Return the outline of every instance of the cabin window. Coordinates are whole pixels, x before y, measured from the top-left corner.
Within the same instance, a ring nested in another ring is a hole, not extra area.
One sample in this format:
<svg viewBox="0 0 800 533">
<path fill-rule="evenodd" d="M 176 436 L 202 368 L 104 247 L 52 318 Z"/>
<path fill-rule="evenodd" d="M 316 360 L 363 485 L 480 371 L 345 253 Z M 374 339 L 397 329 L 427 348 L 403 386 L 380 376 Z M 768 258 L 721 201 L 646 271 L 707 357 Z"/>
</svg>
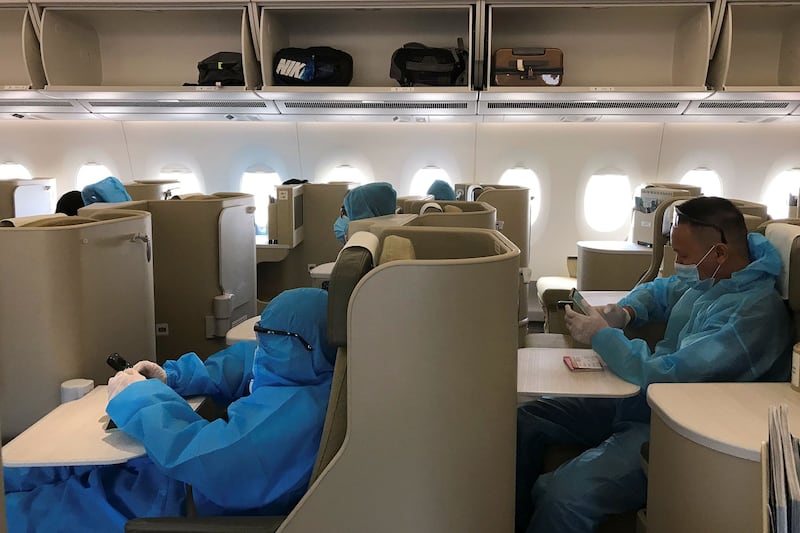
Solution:
<svg viewBox="0 0 800 533">
<path fill-rule="evenodd" d="M 32 179 L 32 176 L 25 166 L 21 164 L 10 162 L 6 162 L 1 164 L 0 165 L 0 180 L 23 180 Z"/>
<path fill-rule="evenodd" d="M 680 181 L 681 184 L 696 186 L 700 187 L 701 191 L 704 196 L 712 196 L 721 197 L 722 193 L 722 187 L 719 175 L 713 170 L 705 168 L 697 168 L 687 172 Z"/>
<path fill-rule="evenodd" d="M 339 182 L 345 182 L 360 185 L 370 181 L 362 171 L 358 168 L 348 164 L 342 164 L 332 169 L 322 181 L 326 183 Z"/>
<path fill-rule="evenodd" d="M 593 230 L 601 232 L 610 232 L 618 229 L 630 221 L 632 199 L 629 179 L 627 175 L 615 173 L 593 174 L 587 183 L 584 196 L 584 215 L 587 223 Z"/>
<path fill-rule="evenodd" d="M 260 170 L 256 171 L 248 171 L 243 173 L 240 184 L 240 191 L 254 196 L 255 211 L 254 215 L 257 235 L 267 235 L 268 216 L 269 196 L 275 197 L 276 193 L 276 186 L 280 185 L 282 181 L 278 173 L 270 170 Z"/>
<path fill-rule="evenodd" d="M 194 172 L 184 167 L 165 167 L 160 172 L 158 179 L 179 182 L 178 186 L 172 189 L 173 195 L 182 195 L 204 193 L 203 189 L 201 188 L 199 180 Z"/>
<path fill-rule="evenodd" d="M 435 180 L 441 180 L 453 186 L 452 180 L 446 171 L 434 165 L 428 165 L 418 170 L 413 177 L 411 182 L 409 194 L 413 196 L 419 196 L 426 195 L 428 190 Z"/>
<path fill-rule="evenodd" d="M 81 190 L 88 185 L 96 183 L 108 177 L 113 175 L 106 165 L 90 162 L 83 165 L 78 171 L 76 179 L 76 186 L 78 190 Z"/>
<path fill-rule="evenodd" d="M 506 170 L 502 175 L 499 181 L 499 185 L 509 185 L 525 187 L 529 188 L 530 198 L 530 218 L 531 224 L 534 224 L 539 215 L 541 204 L 541 190 L 539 178 L 533 170 L 523 167 L 514 167 Z"/>
<path fill-rule="evenodd" d="M 793 168 L 782 172 L 775 177 L 771 182 L 766 191 L 763 198 L 763 203 L 767 205 L 768 214 L 775 219 L 786 218 L 789 214 L 789 209 L 790 201 L 797 202 L 798 194 L 800 190 L 800 168 Z"/>
</svg>

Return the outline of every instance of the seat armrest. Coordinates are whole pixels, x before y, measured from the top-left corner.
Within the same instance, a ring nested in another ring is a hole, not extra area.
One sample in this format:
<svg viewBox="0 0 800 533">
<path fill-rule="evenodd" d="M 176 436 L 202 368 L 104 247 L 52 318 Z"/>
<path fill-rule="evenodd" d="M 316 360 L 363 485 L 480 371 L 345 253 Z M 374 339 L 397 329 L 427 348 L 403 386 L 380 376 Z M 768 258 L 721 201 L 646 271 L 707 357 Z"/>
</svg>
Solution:
<svg viewBox="0 0 800 533">
<path fill-rule="evenodd" d="M 126 522 L 125 533 L 268 533 L 276 531 L 286 518 L 285 516 L 205 516 L 192 518 L 182 517 L 140 518 Z"/>
</svg>

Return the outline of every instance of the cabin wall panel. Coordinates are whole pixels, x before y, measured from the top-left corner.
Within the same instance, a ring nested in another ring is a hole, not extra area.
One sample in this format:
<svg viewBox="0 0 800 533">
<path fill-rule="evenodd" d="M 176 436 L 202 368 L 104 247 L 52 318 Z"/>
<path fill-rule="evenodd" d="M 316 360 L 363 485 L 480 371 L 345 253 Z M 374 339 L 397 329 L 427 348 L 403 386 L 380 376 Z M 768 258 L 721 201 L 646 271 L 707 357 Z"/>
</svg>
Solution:
<svg viewBox="0 0 800 533">
<path fill-rule="evenodd" d="M 628 224 L 612 232 L 598 232 L 589 227 L 584 218 L 584 189 L 592 174 L 615 171 L 629 175 L 632 196 L 634 187 L 653 178 L 656 174 L 662 124 L 483 124 L 479 125 L 476 151 L 479 155 L 476 169 L 479 182 L 496 183 L 507 168 L 522 166 L 530 168 L 537 174 L 541 185 L 542 201 L 539 215 L 531 230 L 530 263 L 533 278 L 549 275 L 567 275 L 566 257 L 577 255 L 576 242 L 582 240 L 624 240 L 630 231 Z"/>
<path fill-rule="evenodd" d="M 25 165 L 34 177 L 56 177 L 57 196 L 75 188 L 77 173 L 86 162 L 94 162 L 106 165 L 112 173 L 121 178 L 130 176 L 131 170 L 122 124 L 102 121 L 57 121 L 17 121 L 0 123 L 0 162 L 12 162 Z"/>
<path fill-rule="evenodd" d="M 428 165 L 434 165 L 446 171 L 453 183 L 472 182 L 474 174 L 475 153 L 475 125 L 470 123 L 464 124 L 377 124 L 299 123 L 298 130 L 304 176 L 319 182 L 336 166 L 346 164 L 358 167 L 368 179 L 391 182 L 400 196 L 408 195 L 414 174 L 420 169 Z"/>
<path fill-rule="evenodd" d="M 283 180 L 301 176 L 299 161 L 296 127 L 295 123 L 277 123 L 161 122 L 126 122 L 124 126 L 132 163 L 132 179 L 157 178 L 163 167 L 178 165 L 185 167 L 194 172 L 205 193 L 239 190 L 242 173 L 255 166 L 267 167 L 279 173 Z"/>
<path fill-rule="evenodd" d="M 667 124 L 665 128 L 658 176 L 660 181 L 678 182 L 688 170 L 703 167 L 716 171 L 721 178 L 722 196 L 761 202 L 766 189 L 774 177 L 782 171 L 800 167 L 800 123 L 779 124 Z"/>
</svg>

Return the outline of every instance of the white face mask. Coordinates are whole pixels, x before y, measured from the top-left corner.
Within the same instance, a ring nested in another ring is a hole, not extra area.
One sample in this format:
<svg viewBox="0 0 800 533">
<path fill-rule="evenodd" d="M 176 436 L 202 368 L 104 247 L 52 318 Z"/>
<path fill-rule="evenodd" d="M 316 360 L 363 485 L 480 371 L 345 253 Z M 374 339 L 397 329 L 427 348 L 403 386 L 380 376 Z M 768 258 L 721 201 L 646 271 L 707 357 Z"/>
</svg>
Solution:
<svg viewBox="0 0 800 533">
<path fill-rule="evenodd" d="M 699 274 L 698 266 L 707 258 L 716 245 L 714 245 L 705 254 L 697 264 L 685 264 L 675 263 L 675 276 L 687 283 L 691 289 L 706 290 L 713 286 L 715 281 L 715 277 L 721 266 L 719 265 L 710 278 L 701 280 Z"/>
</svg>

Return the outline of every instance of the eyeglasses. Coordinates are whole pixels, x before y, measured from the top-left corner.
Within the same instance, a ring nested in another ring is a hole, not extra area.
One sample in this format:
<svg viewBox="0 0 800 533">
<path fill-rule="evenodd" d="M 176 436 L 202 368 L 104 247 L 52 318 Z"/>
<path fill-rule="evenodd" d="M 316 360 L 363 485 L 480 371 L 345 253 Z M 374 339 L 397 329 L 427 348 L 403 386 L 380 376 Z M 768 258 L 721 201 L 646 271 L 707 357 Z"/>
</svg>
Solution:
<svg viewBox="0 0 800 533">
<path fill-rule="evenodd" d="M 277 330 L 262 327 L 258 325 L 254 325 L 254 331 L 260 333 L 283 336 L 292 337 L 298 339 L 302 344 L 308 351 L 313 351 L 313 346 L 304 339 L 303 337 L 296 333 Z"/>
<path fill-rule="evenodd" d="M 686 214 L 680 210 L 679 206 L 675 206 L 676 224 L 683 220 L 684 220 L 694 225 L 713 228 L 719 232 L 721 236 L 721 241 L 723 244 L 727 244 L 727 242 L 724 231 L 720 226 L 711 222 L 704 221 Z"/>
</svg>

